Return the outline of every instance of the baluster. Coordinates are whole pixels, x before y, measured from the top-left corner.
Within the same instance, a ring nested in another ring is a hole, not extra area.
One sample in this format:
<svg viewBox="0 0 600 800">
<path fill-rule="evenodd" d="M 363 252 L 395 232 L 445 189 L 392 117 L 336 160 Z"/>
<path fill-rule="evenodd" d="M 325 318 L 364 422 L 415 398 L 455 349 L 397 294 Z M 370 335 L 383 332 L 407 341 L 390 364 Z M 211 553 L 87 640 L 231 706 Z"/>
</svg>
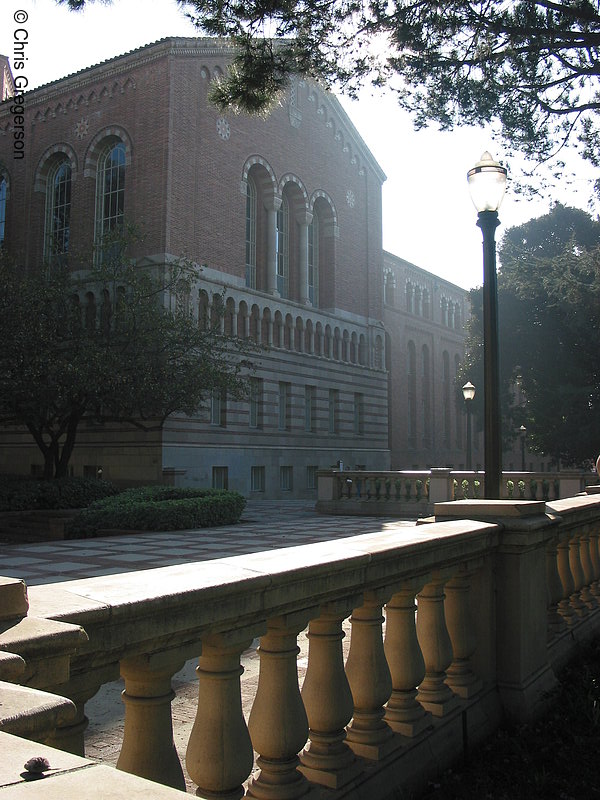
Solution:
<svg viewBox="0 0 600 800">
<path fill-rule="evenodd" d="M 446 624 L 444 610 L 444 581 L 440 578 L 427 584 L 417 596 L 417 636 L 423 655 L 426 669 L 425 678 L 418 688 L 417 699 L 426 709 L 436 716 L 443 716 L 458 705 L 459 699 L 445 682 L 447 669 L 452 661 L 452 646 Z"/>
<path fill-rule="evenodd" d="M 548 640 L 549 642 L 565 628 L 566 622 L 564 617 L 559 612 L 559 607 L 563 594 L 563 589 L 559 574 L 558 563 L 558 542 L 556 537 L 547 544 L 546 557 L 547 593 L 548 607 Z"/>
<path fill-rule="evenodd" d="M 481 690 L 482 683 L 472 671 L 471 658 L 477 647 L 474 622 L 471 612 L 471 578 L 474 573 L 464 570 L 445 584 L 445 618 L 453 653 L 453 660 L 447 671 L 447 683 L 455 694 L 465 699 L 472 697 Z"/>
<path fill-rule="evenodd" d="M 405 736 L 413 737 L 431 725 L 431 716 L 416 699 L 418 686 L 425 676 L 425 664 L 416 634 L 415 615 L 416 610 L 415 595 L 422 587 L 422 582 L 418 584 L 411 581 L 405 583 L 400 591 L 394 594 L 386 606 L 386 627 L 384 649 L 391 673 L 393 690 L 386 708 L 385 719 L 392 730 Z"/>
<path fill-rule="evenodd" d="M 353 711 L 352 695 L 344 669 L 342 642 L 343 637 L 342 622 L 354 606 L 361 601 L 353 597 L 354 603 L 331 603 L 322 608 L 321 615 L 310 622 L 308 635 L 309 641 L 308 666 L 302 690 L 302 696 L 309 721 L 309 743 L 302 753 L 300 770 L 311 781 L 335 789 L 345 786 L 360 773 L 360 768 L 351 749 L 345 742 L 346 734 L 345 727 L 350 721 Z"/>
<path fill-rule="evenodd" d="M 311 615 L 310 611 L 304 611 L 268 620 L 267 633 L 261 638 L 259 650 L 260 658 L 260 672 L 257 692 L 249 719 L 249 729 L 254 749 L 260 754 L 257 760 L 260 772 L 257 778 L 251 778 L 247 795 L 261 800 L 307 798 L 315 793 L 315 789 L 297 769 L 299 762 L 298 754 L 308 739 L 308 720 L 298 686 L 297 663 L 298 648 L 297 643 L 298 633 L 305 628 Z M 313 613 L 318 613 L 318 609 L 312 609 Z"/>
<path fill-rule="evenodd" d="M 582 602 L 590 609 L 595 609 L 598 605 L 598 601 L 591 591 L 591 586 L 594 579 L 592 564 L 590 558 L 590 535 L 588 530 L 585 528 L 579 539 L 580 547 L 580 559 L 583 577 L 583 583 L 580 595 Z"/>
<path fill-rule="evenodd" d="M 593 579 L 591 590 L 592 594 L 596 597 L 600 597 L 600 557 L 599 553 L 600 535 L 600 531 L 591 530 L 589 534 L 589 541 L 590 559 L 592 567 Z"/>
<path fill-rule="evenodd" d="M 346 663 L 346 673 L 352 694 L 354 706 L 353 722 L 347 731 L 347 740 L 355 754 L 368 758 L 378 760 L 394 749 L 393 732 L 383 719 L 385 712 L 384 706 L 391 694 L 392 684 L 390 672 L 384 653 L 382 634 L 382 624 L 384 620 L 381 611 L 383 600 L 376 592 L 369 592 L 365 597 L 364 604 L 353 611 L 351 619 L 352 631 L 349 654 Z"/>
<path fill-rule="evenodd" d="M 574 590 L 570 598 L 570 602 L 576 614 L 581 617 L 585 615 L 586 611 L 586 607 L 581 597 L 581 590 L 583 586 L 584 580 L 583 572 L 581 564 L 579 536 L 575 534 L 569 538 L 569 563 L 571 572 L 573 579 Z"/>
<path fill-rule="evenodd" d="M 121 661 L 121 674 L 125 682 L 122 698 L 125 705 L 125 719 L 123 741 L 117 764 L 118 769 L 185 791 L 185 781 L 182 768 L 174 745 L 171 710 L 171 701 L 176 696 L 171 686 L 171 677 L 183 667 L 184 660 L 177 661 L 144 657 L 138 657 Z"/>
<path fill-rule="evenodd" d="M 257 633 L 256 629 L 210 635 L 202 640 L 202 652 L 197 669 L 199 684 L 198 709 L 187 747 L 186 762 L 188 774 L 198 787 L 197 795 L 208 798 L 218 798 L 222 800 L 238 800 L 244 795 L 243 784 L 253 768 L 253 749 L 242 710 L 240 677 L 243 672 L 240 662 L 241 653 L 250 646 L 255 634 L 264 633 L 265 627 Z"/>
<path fill-rule="evenodd" d="M 560 538 L 557 544 L 557 562 L 559 575 L 562 588 L 562 595 L 558 605 L 558 613 L 562 616 L 566 623 L 570 625 L 575 622 L 575 612 L 570 602 L 570 598 L 574 590 L 574 583 L 571 571 L 569 557 L 569 544 L 567 538 Z"/>
</svg>

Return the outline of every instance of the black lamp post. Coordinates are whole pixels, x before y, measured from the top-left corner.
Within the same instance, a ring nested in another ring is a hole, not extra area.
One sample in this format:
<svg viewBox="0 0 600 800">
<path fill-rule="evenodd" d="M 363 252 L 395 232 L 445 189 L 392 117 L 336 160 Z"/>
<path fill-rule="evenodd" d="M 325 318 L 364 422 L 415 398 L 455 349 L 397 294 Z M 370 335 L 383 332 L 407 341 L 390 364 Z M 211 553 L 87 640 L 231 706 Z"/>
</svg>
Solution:
<svg viewBox="0 0 600 800">
<path fill-rule="evenodd" d="M 466 466 L 467 470 L 472 470 L 472 436 L 471 413 L 471 408 L 473 400 L 475 396 L 475 387 L 471 382 L 467 382 L 462 388 L 463 396 L 465 403 L 467 418 L 467 443 Z"/>
<path fill-rule="evenodd" d="M 527 428 L 522 424 L 519 429 L 521 437 L 521 471 L 525 472 L 526 467 L 525 458 L 525 452 L 526 434 Z"/>
<path fill-rule="evenodd" d="M 483 293 L 484 357 L 485 499 L 500 499 L 502 470 L 501 427 L 499 380 L 498 311 L 495 230 L 499 223 L 498 212 L 506 187 L 507 170 L 492 158 L 489 152 L 485 152 L 478 163 L 467 174 L 472 200 L 478 212 L 478 225 L 483 233 L 483 268 L 484 272 Z"/>
</svg>

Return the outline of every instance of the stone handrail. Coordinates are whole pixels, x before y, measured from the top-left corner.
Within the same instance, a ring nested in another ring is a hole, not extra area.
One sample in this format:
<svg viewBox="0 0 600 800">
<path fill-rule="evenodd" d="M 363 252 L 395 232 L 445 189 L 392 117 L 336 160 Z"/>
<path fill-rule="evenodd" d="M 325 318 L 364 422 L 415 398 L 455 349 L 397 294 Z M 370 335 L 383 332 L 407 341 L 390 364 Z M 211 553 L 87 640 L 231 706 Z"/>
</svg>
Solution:
<svg viewBox="0 0 600 800">
<path fill-rule="evenodd" d="M 381 530 L 358 537 L 231 558 L 29 588 L 29 618 L 85 632 L 70 659 L 70 675 L 47 689 L 71 699 L 79 709 L 76 722 L 59 727 L 46 742 L 82 754 L 85 701 L 120 672 L 125 681 L 125 730 L 118 768 L 181 789 L 184 785 L 183 772 L 174 747 L 170 709 L 172 676 L 186 659 L 199 655 L 197 717 L 188 742 L 186 766 L 200 797 L 300 798 L 313 796 L 319 785 L 360 799 L 389 797 L 397 787 L 417 788 L 471 744 L 490 734 L 503 718 L 526 719 L 537 711 L 555 680 L 553 667 L 567 659 L 575 644 L 598 631 L 600 497 L 582 496 L 553 502 L 464 500 L 436 505 L 436 523 L 410 528 L 388 522 Z M 240 656 L 255 637 L 260 637 L 260 677 L 248 723 L 243 716 L 240 691 Z M 301 693 L 297 673 L 297 638 L 308 625 L 308 665 Z M 20 620 L 0 636 L 0 649 L 18 653 Z M 344 620 L 350 616 L 350 649 L 344 665 L 342 646 Z"/>
<path fill-rule="evenodd" d="M 484 472 L 470 471 L 458 471 L 447 468 L 434 468 L 427 470 L 371 471 L 367 470 L 323 470 L 318 472 L 318 495 L 317 508 L 322 513 L 417 517 L 432 514 L 435 502 L 484 497 L 485 477 Z M 585 480 L 594 476 L 578 472 L 562 473 L 513 472 L 503 472 L 502 489 L 503 499 L 552 500 L 573 496 L 586 489 Z"/>
</svg>

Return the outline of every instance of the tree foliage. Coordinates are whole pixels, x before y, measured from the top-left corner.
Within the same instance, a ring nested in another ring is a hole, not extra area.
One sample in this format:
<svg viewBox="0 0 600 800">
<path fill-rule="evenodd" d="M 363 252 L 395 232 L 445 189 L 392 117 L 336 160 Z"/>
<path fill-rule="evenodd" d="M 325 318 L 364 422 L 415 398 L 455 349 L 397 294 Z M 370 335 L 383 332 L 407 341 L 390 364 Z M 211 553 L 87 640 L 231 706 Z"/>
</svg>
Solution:
<svg viewBox="0 0 600 800">
<path fill-rule="evenodd" d="M 237 51 L 230 74 L 217 85 L 213 94 L 218 105 L 253 111 L 265 111 L 293 75 L 310 76 L 328 85 L 337 84 L 352 93 L 368 78 L 377 86 L 388 84 L 397 92 L 400 104 L 412 113 L 418 127 L 434 122 L 448 130 L 459 124 L 497 123 L 506 143 L 537 159 L 547 159 L 571 137 L 579 138 L 584 154 L 597 165 L 600 161 L 599 95 L 597 85 L 600 69 L 600 9 L 589 0 L 451 0 L 441 3 L 428 0 L 267 0 L 176 0 L 202 33 L 230 38 Z M 78 10 L 94 0 L 56 0 Z"/>
<path fill-rule="evenodd" d="M 159 430 L 171 413 L 193 414 L 213 388 L 241 397 L 245 390 L 245 374 L 253 366 L 248 359 L 251 349 L 248 342 L 222 335 L 217 321 L 204 327 L 186 308 L 187 297 L 198 275 L 194 267 L 178 263 L 160 267 L 139 266 L 125 257 L 121 247 L 111 247 L 103 265 L 83 273 L 56 266 L 27 273 L 0 251 L 0 279 L 3 289 L 0 299 L 0 423 L 25 426 L 43 454 L 46 477 L 65 475 L 82 420 L 127 423 L 145 430 Z M 89 292 L 102 301 L 91 305 Z"/>
<path fill-rule="evenodd" d="M 503 429 L 506 436 L 515 435 L 520 425 L 526 425 L 529 449 L 551 456 L 556 463 L 579 464 L 596 457 L 600 449 L 600 350 L 597 345 L 600 332 L 600 223 L 581 210 L 556 204 L 549 214 L 507 231 L 498 250 L 501 268 L 498 278 L 499 331 Z M 467 343 L 467 356 L 461 370 L 459 382 L 471 379 L 475 385 L 483 386 L 483 365 L 481 289 L 472 290 L 473 315 Z M 481 414 L 482 392 L 475 396 L 476 410 Z"/>
</svg>

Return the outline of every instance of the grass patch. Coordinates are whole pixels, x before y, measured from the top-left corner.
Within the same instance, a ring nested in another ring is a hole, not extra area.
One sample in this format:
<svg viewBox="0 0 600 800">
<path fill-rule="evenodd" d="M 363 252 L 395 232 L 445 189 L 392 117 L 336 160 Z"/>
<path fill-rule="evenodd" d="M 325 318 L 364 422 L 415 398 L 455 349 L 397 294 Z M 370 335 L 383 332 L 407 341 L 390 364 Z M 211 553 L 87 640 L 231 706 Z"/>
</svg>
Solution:
<svg viewBox="0 0 600 800">
<path fill-rule="evenodd" d="M 550 694 L 551 704 L 544 716 L 533 722 L 500 729 L 493 738 L 471 755 L 466 764 L 447 771 L 421 796 L 422 800 L 525 800 L 592 800 L 600 797 L 600 772 L 598 758 L 600 747 L 600 640 L 581 651 L 559 675 L 559 686 Z"/>
</svg>

